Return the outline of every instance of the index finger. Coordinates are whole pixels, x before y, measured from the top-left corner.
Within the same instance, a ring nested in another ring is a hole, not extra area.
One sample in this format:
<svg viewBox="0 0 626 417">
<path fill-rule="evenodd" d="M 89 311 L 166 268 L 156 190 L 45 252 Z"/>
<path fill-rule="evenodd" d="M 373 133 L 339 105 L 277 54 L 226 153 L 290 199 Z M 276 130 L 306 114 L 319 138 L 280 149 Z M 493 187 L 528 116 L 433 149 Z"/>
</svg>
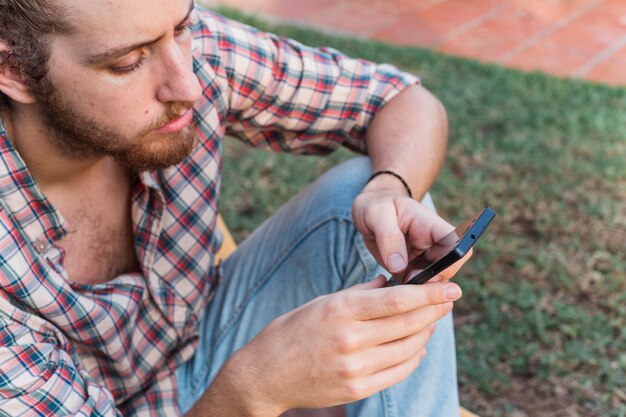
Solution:
<svg viewBox="0 0 626 417">
<path fill-rule="evenodd" d="M 435 212 L 429 208 L 421 204 L 418 204 L 410 206 L 408 215 L 402 217 L 409 220 L 406 226 L 407 236 L 413 251 L 412 255 L 414 256 L 422 252 L 447 235 L 456 228 L 454 227 Z"/>
<path fill-rule="evenodd" d="M 444 282 L 442 283 L 429 283 L 422 285 L 404 285 L 386 288 L 371 289 L 352 293 L 349 297 L 355 297 L 349 301 L 351 306 L 355 309 L 356 319 L 363 320 L 369 320 L 403 313 L 418 309 L 430 305 L 436 305 L 458 300 L 462 294 L 460 287 L 456 283 Z"/>
<path fill-rule="evenodd" d="M 404 233 L 398 223 L 397 210 L 393 202 L 387 202 L 384 204 L 378 204 L 371 207 L 366 212 L 366 222 L 374 238 L 381 259 L 386 269 L 392 272 L 397 272 L 401 270 L 406 266 L 407 260 L 407 251 Z"/>
</svg>

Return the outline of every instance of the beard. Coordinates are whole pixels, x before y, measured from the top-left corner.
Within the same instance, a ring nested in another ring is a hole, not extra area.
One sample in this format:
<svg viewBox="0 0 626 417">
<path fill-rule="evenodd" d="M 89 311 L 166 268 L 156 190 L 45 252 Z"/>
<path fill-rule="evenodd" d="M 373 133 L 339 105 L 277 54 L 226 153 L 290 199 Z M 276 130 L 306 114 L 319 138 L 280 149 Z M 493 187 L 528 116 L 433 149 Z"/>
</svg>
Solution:
<svg viewBox="0 0 626 417">
<path fill-rule="evenodd" d="M 92 159 L 111 156 L 123 166 L 136 173 L 148 170 L 162 169 L 178 164 L 188 157 L 194 149 L 196 143 L 193 123 L 178 133 L 155 135 L 154 130 L 179 117 L 186 111 L 193 107 L 193 103 L 171 103 L 163 116 L 162 116 L 136 137 L 128 139 L 122 136 L 113 129 L 102 124 L 87 116 L 82 115 L 65 101 L 49 80 L 44 78 L 31 90 L 37 100 L 39 111 L 45 124 L 49 129 L 48 134 L 53 142 L 65 156 L 74 159 Z M 150 138 L 151 133 L 157 137 Z"/>
</svg>

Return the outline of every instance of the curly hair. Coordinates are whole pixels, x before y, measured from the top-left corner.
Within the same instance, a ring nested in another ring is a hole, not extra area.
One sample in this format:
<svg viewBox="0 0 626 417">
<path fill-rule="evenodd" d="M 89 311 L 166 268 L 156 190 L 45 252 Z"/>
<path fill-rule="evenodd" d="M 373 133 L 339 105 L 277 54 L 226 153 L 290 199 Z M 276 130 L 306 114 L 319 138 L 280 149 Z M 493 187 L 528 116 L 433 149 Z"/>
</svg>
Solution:
<svg viewBox="0 0 626 417">
<path fill-rule="evenodd" d="M 72 28 L 65 20 L 65 9 L 53 0 L 0 0 L 0 45 L 4 44 L 6 50 L 0 50 L 0 69 L 17 71 L 24 75 L 26 84 L 32 89 L 36 88 L 39 82 L 45 78 L 49 70 L 48 62 L 50 57 L 51 43 L 51 35 L 55 33 L 72 33 Z M 0 105 L 10 106 L 9 98 L 0 92 Z"/>
</svg>

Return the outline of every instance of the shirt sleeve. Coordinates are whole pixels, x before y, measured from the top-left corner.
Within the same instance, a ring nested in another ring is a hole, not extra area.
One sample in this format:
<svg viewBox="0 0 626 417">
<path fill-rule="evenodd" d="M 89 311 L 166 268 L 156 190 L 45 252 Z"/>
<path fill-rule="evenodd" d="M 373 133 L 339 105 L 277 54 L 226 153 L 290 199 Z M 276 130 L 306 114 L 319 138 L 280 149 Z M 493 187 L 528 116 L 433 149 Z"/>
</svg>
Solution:
<svg viewBox="0 0 626 417">
<path fill-rule="evenodd" d="M 23 416 L 92 416 L 101 417 L 122 416 L 115 407 L 111 393 L 94 382 L 87 375 L 76 368 L 70 354 L 59 348 L 54 333 L 43 330 L 37 331 L 31 328 L 36 318 L 29 317 L 30 322 L 28 326 L 21 322 L 29 315 L 2 299 L 0 294 L 0 414 L 14 417 Z"/>
<path fill-rule="evenodd" d="M 417 78 L 392 66 L 351 58 L 331 48 L 311 48 L 294 41 L 258 31 L 250 27 L 209 13 L 202 21 L 211 34 L 212 50 L 219 53 L 217 73 L 225 79 L 228 108 L 226 132 L 255 146 L 299 153 L 327 153 L 343 145 L 360 152 L 367 152 L 365 135 L 373 117 L 384 105 L 405 88 L 418 82 Z"/>
</svg>

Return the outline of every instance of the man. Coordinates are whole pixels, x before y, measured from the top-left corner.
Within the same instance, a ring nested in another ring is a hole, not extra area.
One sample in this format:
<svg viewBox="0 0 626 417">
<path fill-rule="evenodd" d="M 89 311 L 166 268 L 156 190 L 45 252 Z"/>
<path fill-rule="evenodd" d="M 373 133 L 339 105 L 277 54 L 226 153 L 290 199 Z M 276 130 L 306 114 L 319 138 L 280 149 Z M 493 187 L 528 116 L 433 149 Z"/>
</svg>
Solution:
<svg viewBox="0 0 626 417">
<path fill-rule="evenodd" d="M 265 34 L 194 7 L 192 0 L 80 0 L 0 0 L 0 151 L 0 338 L 0 415 L 277 416 L 290 409 L 328 407 L 345 403 L 348 416 L 458 416 L 450 311 L 461 290 L 447 280 L 453 272 L 428 285 L 385 288 L 381 272 L 403 270 L 411 254 L 426 247 L 453 228 L 420 202 L 440 169 L 445 148 L 446 120 L 442 106 L 411 76 L 388 66 L 349 59 L 334 50 L 317 50 Z M 280 210 L 218 268 L 213 259 L 222 239 L 215 227 L 221 168 L 221 141 L 227 133 L 256 146 L 299 153 L 324 153 L 343 145 L 370 155 L 332 170 Z"/>
</svg>

